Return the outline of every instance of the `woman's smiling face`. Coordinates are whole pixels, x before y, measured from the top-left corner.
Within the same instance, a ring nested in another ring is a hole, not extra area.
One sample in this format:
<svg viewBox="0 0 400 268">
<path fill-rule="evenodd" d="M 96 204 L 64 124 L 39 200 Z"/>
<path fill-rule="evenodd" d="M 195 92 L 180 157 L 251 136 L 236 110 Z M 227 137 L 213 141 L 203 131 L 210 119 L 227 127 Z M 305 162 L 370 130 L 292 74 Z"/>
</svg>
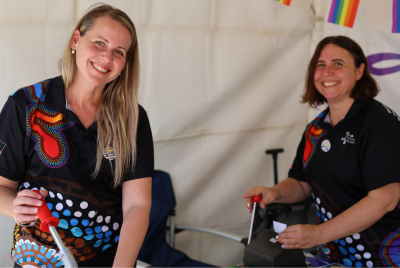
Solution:
<svg viewBox="0 0 400 268">
<path fill-rule="evenodd" d="M 365 65 L 363 63 L 358 69 L 355 65 L 354 59 L 350 53 L 350 52 L 334 44 L 326 44 L 322 50 L 318 58 L 316 68 L 314 75 L 314 84 L 319 93 L 323 95 L 327 99 L 328 103 L 338 103 L 349 98 L 352 91 L 357 81 L 362 77 Z"/>
<path fill-rule="evenodd" d="M 96 20 L 92 28 L 86 32 L 84 36 L 81 36 L 80 31 L 76 30 L 71 44 L 71 48 L 76 50 L 76 58 L 77 70 L 75 74 L 75 79 L 86 84 L 92 85 L 95 87 L 101 87 L 117 78 L 125 66 L 127 54 L 132 42 L 131 34 L 128 29 L 119 22 L 107 16 L 103 16 Z"/>
</svg>

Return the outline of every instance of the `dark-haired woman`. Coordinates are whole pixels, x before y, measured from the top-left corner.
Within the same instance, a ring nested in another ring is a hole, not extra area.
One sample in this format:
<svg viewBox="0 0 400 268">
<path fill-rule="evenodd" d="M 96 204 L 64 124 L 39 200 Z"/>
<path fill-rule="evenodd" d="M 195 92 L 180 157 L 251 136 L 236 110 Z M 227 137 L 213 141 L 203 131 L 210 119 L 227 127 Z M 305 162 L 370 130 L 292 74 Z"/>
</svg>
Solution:
<svg viewBox="0 0 400 268">
<path fill-rule="evenodd" d="M 289 171 L 289 177 L 272 188 L 258 186 L 251 189 L 244 196 L 248 209 L 252 207 L 251 196 L 262 195 L 261 208 L 272 202 L 289 203 L 297 202 L 312 194 L 317 209 L 318 225 L 294 225 L 287 228 L 277 236 L 284 249 L 308 248 L 318 245 L 318 255 L 331 261 L 341 263 L 347 266 L 360 267 L 398 266 L 400 262 L 400 209 L 398 204 L 400 197 L 400 118 L 394 111 L 373 98 L 379 93 L 378 85 L 370 75 L 366 59 L 360 46 L 349 38 L 342 36 L 332 36 L 324 39 L 319 43 L 310 62 L 306 79 L 306 89 L 302 101 L 313 107 L 321 103 L 328 103 L 328 108 L 315 118 L 307 127 L 302 137 L 292 166 Z"/>
<path fill-rule="evenodd" d="M 14 240 L 11 257 L 17 267 L 64 267 L 58 248 L 50 234 L 42 231 L 36 214 L 41 203 L 40 199 L 43 195 L 54 217 L 59 218 L 58 232 L 64 243 L 69 248 L 80 267 L 133 267 L 148 226 L 151 203 L 151 178 L 154 172 L 153 142 L 148 118 L 145 111 L 138 103 L 139 65 L 138 44 L 134 25 L 125 13 L 108 5 L 100 5 L 91 9 L 81 18 L 71 34 L 60 62 L 61 76 L 43 81 L 21 89 L 10 96 L 0 115 L 0 214 L 15 219 Z M 40 190 L 41 195 L 34 193 L 34 189 Z"/>
</svg>

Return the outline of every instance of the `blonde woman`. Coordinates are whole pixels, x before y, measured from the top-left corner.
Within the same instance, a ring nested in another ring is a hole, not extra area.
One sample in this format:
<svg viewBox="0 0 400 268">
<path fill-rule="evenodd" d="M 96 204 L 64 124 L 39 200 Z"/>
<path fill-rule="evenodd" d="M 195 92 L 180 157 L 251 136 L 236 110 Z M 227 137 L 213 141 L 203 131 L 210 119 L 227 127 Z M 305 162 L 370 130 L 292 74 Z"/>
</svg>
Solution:
<svg viewBox="0 0 400 268">
<path fill-rule="evenodd" d="M 63 265 L 56 246 L 50 234 L 42 232 L 36 213 L 42 196 L 30 190 L 39 188 L 54 217 L 59 218 L 58 232 L 64 242 L 71 250 L 80 267 L 134 267 L 137 255 L 146 233 L 151 203 L 151 178 L 154 172 L 154 157 L 151 130 L 145 110 L 138 103 L 139 64 L 137 39 L 134 25 L 125 13 L 108 5 L 101 5 L 90 10 L 81 18 L 69 40 L 60 63 L 61 76 L 20 89 L 10 96 L 0 115 L 0 213 L 15 220 L 14 239 L 11 255 L 16 267 L 26 266 L 45 267 L 59 267 Z"/>
</svg>

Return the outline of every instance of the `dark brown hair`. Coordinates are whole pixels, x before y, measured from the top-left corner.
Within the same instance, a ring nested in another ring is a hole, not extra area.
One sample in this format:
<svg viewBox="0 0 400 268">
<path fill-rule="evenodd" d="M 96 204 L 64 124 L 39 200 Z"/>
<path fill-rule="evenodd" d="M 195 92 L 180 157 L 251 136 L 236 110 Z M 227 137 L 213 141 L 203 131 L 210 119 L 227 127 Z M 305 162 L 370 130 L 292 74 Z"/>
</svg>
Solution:
<svg viewBox="0 0 400 268">
<path fill-rule="evenodd" d="M 315 87 L 314 82 L 314 76 L 318 59 L 323 48 L 328 44 L 333 44 L 347 50 L 352 56 L 354 60 L 356 68 L 360 67 L 363 62 L 365 66 L 363 76 L 358 80 L 350 95 L 353 98 L 357 100 L 362 100 L 375 97 L 380 91 L 378 84 L 370 74 L 367 60 L 360 46 L 353 40 L 345 36 L 329 36 L 320 41 L 315 50 L 314 54 L 311 58 L 306 76 L 305 87 L 305 91 L 302 97 L 301 103 L 308 103 L 310 107 L 315 108 L 318 104 L 322 104 L 327 102 L 326 98 L 319 93 Z"/>
</svg>

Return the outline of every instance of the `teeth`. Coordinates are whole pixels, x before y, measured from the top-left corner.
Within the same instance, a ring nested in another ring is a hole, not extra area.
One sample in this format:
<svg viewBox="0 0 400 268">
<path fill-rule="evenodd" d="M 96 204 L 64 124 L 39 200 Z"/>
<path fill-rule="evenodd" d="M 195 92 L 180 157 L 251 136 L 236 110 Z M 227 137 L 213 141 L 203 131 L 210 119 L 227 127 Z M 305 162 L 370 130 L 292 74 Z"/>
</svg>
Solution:
<svg viewBox="0 0 400 268">
<path fill-rule="evenodd" d="M 99 66 L 94 63 L 92 65 L 98 70 L 105 73 L 106 72 L 108 72 L 108 70 L 103 68 Z"/>
<path fill-rule="evenodd" d="M 323 82 L 324 86 L 332 86 L 337 84 L 339 82 L 324 82 L 324 84 Z"/>
</svg>

